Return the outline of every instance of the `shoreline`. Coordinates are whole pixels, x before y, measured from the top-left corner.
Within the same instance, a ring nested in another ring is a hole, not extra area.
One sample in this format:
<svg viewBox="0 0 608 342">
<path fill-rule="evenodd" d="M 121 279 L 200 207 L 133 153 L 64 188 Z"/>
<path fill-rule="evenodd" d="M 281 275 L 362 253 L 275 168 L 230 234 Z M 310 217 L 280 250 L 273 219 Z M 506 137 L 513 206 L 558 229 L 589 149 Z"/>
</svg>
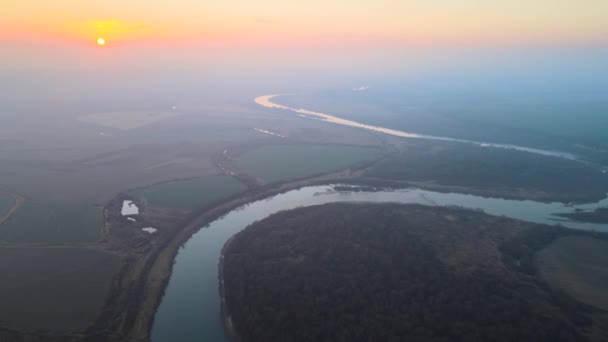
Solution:
<svg viewBox="0 0 608 342">
<path fill-rule="evenodd" d="M 180 249 L 193 235 L 213 221 L 246 204 L 307 186 L 339 183 L 363 186 L 401 188 L 415 188 L 426 189 L 437 192 L 475 194 L 475 189 L 460 189 L 456 191 L 447 188 L 439 189 L 432 186 L 437 184 L 416 184 L 412 182 L 391 181 L 362 177 L 365 170 L 382 160 L 382 157 L 371 161 L 333 172 L 251 188 L 205 207 L 197 209 L 178 222 L 173 233 L 157 241 L 149 252 L 126 255 L 125 265 L 115 277 L 103 311 L 92 326 L 82 335 L 82 339 L 89 341 L 150 341 L 156 312 L 162 301 L 173 272 L 174 261 Z M 238 334 L 230 324 L 230 315 L 222 300 L 221 319 L 230 341 L 239 341 Z M 223 260 L 220 258 L 218 265 L 218 286 L 221 286 Z M 97 248 L 106 249 L 115 244 L 111 241 L 105 241 Z M 219 287 L 220 295 L 223 299 L 223 289 Z M 109 230 L 107 238 L 113 240 Z M 44 336 L 40 335 L 40 340 L 45 340 Z M 222 257 L 226 244 L 222 249 Z M 115 254 L 121 250 L 113 250 Z"/>
<path fill-rule="evenodd" d="M 363 177 L 364 171 L 390 156 L 385 150 L 378 158 L 343 169 L 326 173 L 260 186 L 251 186 L 242 192 L 223 199 L 204 207 L 196 209 L 175 223 L 175 230 L 155 241 L 147 252 L 139 253 L 128 253 L 123 269 L 116 275 L 102 312 L 93 324 L 85 332 L 86 340 L 97 341 L 109 340 L 146 342 L 151 340 L 153 326 L 157 311 L 162 301 L 173 271 L 175 259 L 180 249 L 193 235 L 213 221 L 248 203 L 307 186 L 334 183 L 400 188 L 418 188 L 436 192 L 470 194 L 484 197 L 523 200 L 535 200 L 543 202 L 555 202 L 548 199 L 551 195 L 541 199 L 536 197 L 533 193 L 515 193 L 510 196 L 499 190 L 449 186 L 427 182 L 397 181 Z M 101 249 L 114 245 L 106 222 L 103 229 L 108 231 L 104 235 L 111 241 L 102 241 Z M 221 318 L 225 328 L 230 320 L 230 316 L 222 301 Z M 227 331 L 227 335 L 238 342 L 235 331 Z M 222 296 L 224 289 L 219 289 Z M 220 273 L 222 265 L 218 264 Z"/>
<path fill-rule="evenodd" d="M 218 280 L 221 306 L 220 310 L 221 322 L 223 326 L 225 334 L 227 338 L 230 342 L 241 342 L 242 340 L 235 327 L 227 305 L 225 299 L 224 274 L 224 255 L 226 250 L 237 234 L 235 234 L 225 243 L 221 250 L 220 254 L 220 258 L 218 264 Z"/>
<path fill-rule="evenodd" d="M 258 188 L 251 189 L 223 200 L 209 207 L 203 208 L 190 215 L 185 226 L 169 239 L 153 253 L 146 258 L 145 269 L 141 272 L 143 276 L 137 282 L 136 289 L 131 291 L 139 292 L 139 300 L 135 300 L 134 306 L 138 307 L 133 316 L 126 319 L 133 322 L 130 328 L 123 326 L 124 334 L 119 333 L 126 341 L 150 341 L 154 320 L 157 310 L 161 303 L 168 284 L 171 278 L 175 258 L 181 247 L 197 232 L 213 221 L 246 204 L 306 186 L 330 183 L 337 181 L 351 180 L 357 177 L 359 172 L 379 160 L 375 160 L 362 166 L 357 169 L 351 168 L 326 174 L 269 185 Z"/>
<path fill-rule="evenodd" d="M 156 312 L 162 301 L 164 294 L 173 272 L 174 261 L 180 248 L 197 232 L 213 221 L 242 206 L 255 201 L 307 186 L 339 182 L 347 184 L 362 185 L 378 184 L 377 180 L 360 178 L 360 172 L 378 160 L 355 169 L 349 169 L 302 179 L 298 179 L 251 189 L 223 200 L 209 207 L 201 209 L 190 215 L 184 227 L 168 240 L 157 251 L 146 258 L 146 268 L 142 273 L 143 277 L 138 281 L 141 295 L 139 303 L 134 305 L 139 307 L 138 311 L 133 319 L 134 323 L 125 337 L 129 341 L 146 341 L 150 340 Z M 383 181 L 384 185 L 399 188 L 406 188 L 415 187 L 423 189 L 429 187 L 403 182 L 391 182 Z M 225 325 L 229 320 L 230 315 L 222 302 L 222 321 Z M 475 194 L 475 191 L 468 190 L 459 193 Z M 446 192 L 453 192 L 446 189 L 442 191 L 436 188 L 431 191 Z M 221 273 L 222 264 L 218 264 Z"/>
</svg>

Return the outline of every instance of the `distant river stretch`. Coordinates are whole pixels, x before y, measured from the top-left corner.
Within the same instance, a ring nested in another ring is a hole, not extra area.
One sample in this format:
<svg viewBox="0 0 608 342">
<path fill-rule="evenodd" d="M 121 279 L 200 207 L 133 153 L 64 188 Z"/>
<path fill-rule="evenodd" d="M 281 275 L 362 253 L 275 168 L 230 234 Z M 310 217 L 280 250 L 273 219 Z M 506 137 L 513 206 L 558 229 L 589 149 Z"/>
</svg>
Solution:
<svg viewBox="0 0 608 342">
<path fill-rule="evenodd" d="M 564 152 L 546 150 L 520 146 L 507 144 L 500 144 L 445 137 L 436 136 L 411 133 L 393 129 L 365 124 L 341 118 L 324 113 L 303 109 L 297 109 L 275 103 L 270 100 L 285 94 L 277 94 L 256 97 L 255 102 L 263 107 L 286 110 L 320 119 L 324 121 L 336 124 L 365 129 L 399 137 L 444 141 L 464 143 L 472 144 L 484 147 L 498 148 L 528 152 L 548 156 L 558 157 L 573 160 L 577 160 L 576 156 L 572 154 Z"/>
</svg>

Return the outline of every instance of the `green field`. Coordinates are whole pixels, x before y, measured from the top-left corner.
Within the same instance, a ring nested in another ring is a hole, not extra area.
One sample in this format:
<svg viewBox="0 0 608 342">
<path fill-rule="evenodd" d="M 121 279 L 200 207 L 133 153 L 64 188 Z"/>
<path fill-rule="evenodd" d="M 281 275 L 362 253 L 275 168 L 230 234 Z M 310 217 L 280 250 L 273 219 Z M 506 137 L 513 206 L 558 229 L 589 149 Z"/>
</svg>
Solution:
<svg viewBox="0 0 608 342">
<path fill-rule="evenodd" d="M 288 179 L 299 178 L 337 170 L 362 162 L 374 159 L 378 154 L 378 148 L 341 145 L 272 145 L 259 148 L 238 157 L 237 164 L 240 168 L 257 176 L 270 183 Z"/>
<path fill-rule="evenodd" d="M 9 220 L 0 226 L 0 240 L 4 241 L 22 243 L 51 243 L 74 242 L 92 242 L 98 240 L 102 217 L 100 209 L 91 206 L 32 201 L 26 200 L 24 204 L 13 214 Z"/>
<path fill-rule="evenodd" d="M 184 181 L 178 181 L 160 184 L 132 191 L 134 195 L 145 199 L 151 204 L 163 207 L 182 209 L 189 210 L 201 207 L 221 199 L 245 190 L 245 186 L 233 177 L 223 176 L 212 176 L 208 177 Z"/>
</svg>

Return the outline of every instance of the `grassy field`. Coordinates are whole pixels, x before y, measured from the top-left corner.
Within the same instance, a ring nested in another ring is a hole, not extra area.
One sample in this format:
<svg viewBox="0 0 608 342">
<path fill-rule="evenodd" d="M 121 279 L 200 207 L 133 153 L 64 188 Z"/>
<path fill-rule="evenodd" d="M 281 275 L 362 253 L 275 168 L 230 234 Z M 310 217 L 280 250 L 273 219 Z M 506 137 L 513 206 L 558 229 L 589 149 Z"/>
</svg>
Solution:
<svg viewBox="0 0 608 342">
<path fill-rule="evenodd" d="M 73 242 L 90 242 L 98 240 L 101 223 L 101 209 L 90 206 L 63 204 L 33 201 L 26 200 L 23 206 L 16 211 L 9 220 L 0 226 L 0 240 L 9 242 L 28 243 L 50 243 Z"/>
<path fill-rule="evenodd" d="M 223 176 L 211 176 L 192 180 L 164 183 L 140 189 L 133 192 L 134 195 L 145 199 L 151 204 L 164 207 L 191 210 L 205 205 L 245 190 L 245 186 L 233 177 Z"/>
<path fill-rule="evenodd" d="M 536 264 L 543 278 L 553 286 L 564 291 L 584 303 L 603 309 L 608 311 L 608 241 L 601 240 L 588 237 L 577 237 L 573 236 L 558 239 L 539 253 L 536 259 Z"/>
<path fill-rule="evenodd" d="M 237 164 L 240 168 L 257 176 L 270 183 L 282 180 L 308 176 L 341 169 L 354 164 L 370 160 L 377 156 L 378 149 L 371 147 L 366 147 L 342 145 L 272 145 L 262 147 L 247 153 L 239 157 Z"/>
<path fill-rule="evenodd" d="M 0 272 L 3 276 L 0 286 L 0 301 L 2 305 L 0 312 L 0 326 L 15 329 L 42 329 L 54 331 L 82 331 L 95 320 L 102 307 L 113 276 L 118 270 L 121 263 L 120 258 L 105 252 L 76 248 L 38 248 L 26 247 L 20 248 L 0 247 Z"/>
</svg>

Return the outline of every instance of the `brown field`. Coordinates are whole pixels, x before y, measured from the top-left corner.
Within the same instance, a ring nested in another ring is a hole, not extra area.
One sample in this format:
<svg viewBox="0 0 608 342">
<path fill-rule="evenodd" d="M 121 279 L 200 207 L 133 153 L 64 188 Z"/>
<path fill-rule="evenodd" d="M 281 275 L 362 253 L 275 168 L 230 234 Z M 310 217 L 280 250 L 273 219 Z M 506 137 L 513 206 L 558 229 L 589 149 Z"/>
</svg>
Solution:
<svg viewBox="0 0 608 342">
<path fill-rule="evenodd" d="M 564 291 L 582 302 L 604 310 L 608 310 L 608 241 L 587 237 L 572 236 L 560 238 L 537 254 L 536 263 L 542 277 L 553 286 Z"/>
<path fill-rule="evenodd" d="M 113 277 L 121 266 L 121 258 L 109 253 L 92 249 L 76 248 L 12 247 L 0 246 L 0 272 L 3 276 L 0 285 L 0 301 L 2 305 L 0 312 L 0 320 L 5 328 L 25 330 L 43 330 L 57 332 L 83 331 L 95 320 L 103 306 Z"/>
</svg>

